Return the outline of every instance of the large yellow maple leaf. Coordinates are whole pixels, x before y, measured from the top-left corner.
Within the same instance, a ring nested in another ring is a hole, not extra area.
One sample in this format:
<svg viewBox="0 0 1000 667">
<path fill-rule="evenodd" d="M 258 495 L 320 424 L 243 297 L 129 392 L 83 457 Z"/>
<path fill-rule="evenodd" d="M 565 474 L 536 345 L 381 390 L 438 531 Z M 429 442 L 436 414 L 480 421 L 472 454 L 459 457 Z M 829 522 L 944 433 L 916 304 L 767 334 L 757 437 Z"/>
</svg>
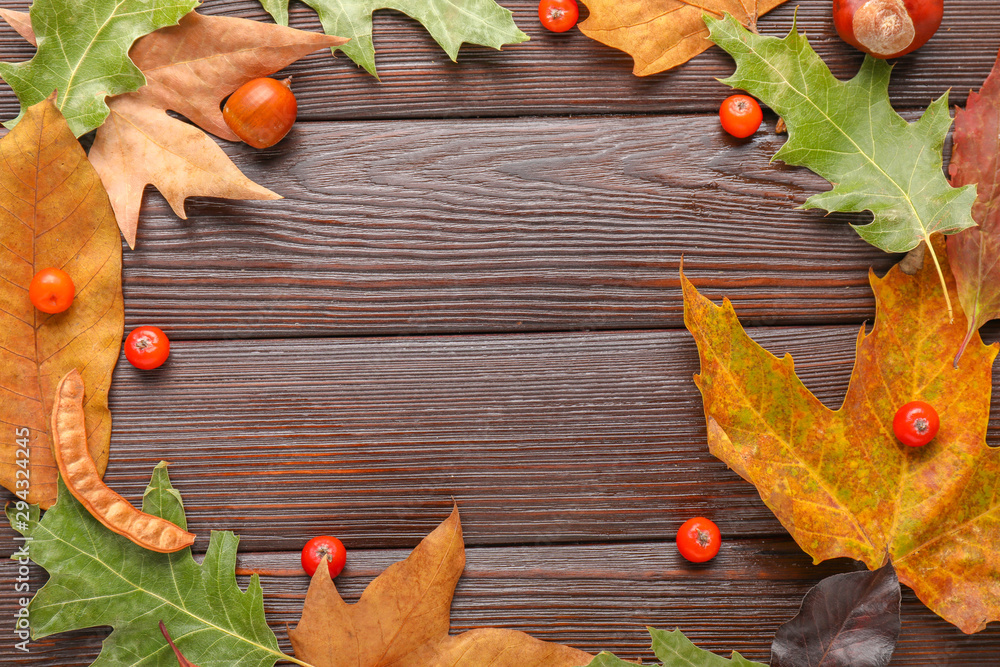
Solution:
<svg viewBox="0 0 1000 667">
<path fill-rule="evenodd" d="M 581 31 L 590 38 L 627 53 L 634 58 L 634 75 L 643 76 L 654 74 L 681 65 L 713 45 L 703 18 L 706 13 L 721 19 L 727 12 L 747 28 L 755 29 L 757 18 L 785 2 L 787 0 L 583 0 L 591 15 L 579 25 Z"/>
<path fill-rule="evenodd" d="M 682 274 L 686 324 L 698 344 L 702 371 L 694 377 L 704 400 L 710 451 L 757 488 L 763 500 L 804 550 L 817 561 L 843 556 L 860 559 L 872 570 L 891 560 L 899 576 L 929 608 L 967 633 L 978 631 L 1000 615 L 1000 449 L 991 449 L 985 441 L 992 384 L 991 367 L 999 346 L 984 346 L 976 333 L 958 369 L 953 366 L 954 351 L 967 333 L 964 320 L 949 324 L 942 290 L 933 267 L 926 265 L 913 277 L 895 267 L 882 279 L 870 276 L 878 310 L 872 331 L 858 333 L 856 362 L 842 408 L 834 412 L 815 398 L 796 376 L 791 356 L 778 359 L 749 339 L 728 300 L 719 308 L 703 297 Z M 915 399 L 933 404 L 942 418 L 937 438 L 922 448 L 909 448 L 895 440 L 891 423 L 898 407 Z M 956 289 L 946 266 L 950 291 Z"/>
</svg>

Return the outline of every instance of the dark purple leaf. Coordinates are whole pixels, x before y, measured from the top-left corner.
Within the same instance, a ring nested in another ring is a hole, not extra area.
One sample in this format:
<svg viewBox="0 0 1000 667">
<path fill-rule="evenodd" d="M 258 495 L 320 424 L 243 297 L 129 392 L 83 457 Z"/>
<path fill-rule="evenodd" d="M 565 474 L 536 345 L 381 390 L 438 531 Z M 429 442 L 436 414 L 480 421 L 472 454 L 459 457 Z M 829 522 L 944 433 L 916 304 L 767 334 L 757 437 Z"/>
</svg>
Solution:
<svg viewBox="0 0 1000 667">
<path fill-rule="evenodd" d="M 892 565 L 888 564 L 877 570 L 853 572 L 828 577 L 812 588 L 804 598 L 798 614 L 778 629 L 772 644 L 771 667 L 885 667 L 891 658 L 900 629 L 900 586 Z"/>
</svg>

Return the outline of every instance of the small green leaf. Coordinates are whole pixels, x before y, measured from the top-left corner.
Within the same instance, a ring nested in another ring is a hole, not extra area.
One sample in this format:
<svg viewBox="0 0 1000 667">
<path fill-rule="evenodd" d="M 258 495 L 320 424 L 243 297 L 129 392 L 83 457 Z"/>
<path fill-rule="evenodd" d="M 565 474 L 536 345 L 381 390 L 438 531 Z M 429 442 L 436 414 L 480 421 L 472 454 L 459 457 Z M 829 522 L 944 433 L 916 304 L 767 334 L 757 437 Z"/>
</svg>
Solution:
<svg viewBox="0 0 1000 667">
<path fill-rule="evenodd" d="M 745 659 L 738 652 L 734 651 L 730 660 L 696 647 L 678 628 L 670 632 L 649 627 L 647 629 L 653 639 L 651 647 L 658 659 L 662 661 L 663 667 L 766 667 L 766 665 Z M 585 667 L 626 667 L 635 664 L 620 659 L 608 652 L 601 652 Z"/>
<path fill-rule="evenodd" d="M 490 0 L 303 0 L 317 12 L 326 34 L 349 38 L 349 42 L 332 50 L 341 50 L 373 76 L 377 76 L 374 58 L 375 54 L 372 36 L 372 13 L 379 9 L 391 9 L 404 13 L 420 22 L 454 62 L 463 43 L 477 44 L 499 49 L 504 45 L 526 41 L 528 37 L 513 22 L 512 13 Z M 261 4 L 279 24 L 288 25 L 288 0 L 261 0 Z"/>
<path fill-rule="evenodd" d="M 57 0 L 35 0 L 30 9 L 31 21 L 39 49 L 31 60 L 20 63 L 0 63 L 0 75 L 16 93 L 23 110 L 47 98 L 57 90 L 57 104 L 75 135 L 79 136 L 101 125 L 109 113 L 105 97 L 136 90 L 146 83 L 144 76 L 128 57 L 128 50 L 136 39 L 157 29 L 174 24 L 197 5 L 197 0 L 92 0 L 73 2 Z M 4 125 L 12 128 L 21 115 Z"/>
<path fill-rule="evenodd" d="M 36 513 L 26 526 L 16 523 L 12 508 L 6 512 L 13 525 L 28 538 L 30 557 L 49 573 L 49 579 L 29 604 L 33 639 L 78 629 L 104 625 L 114 627 L 93 665 L 111 667 L 136 664 L 177 667 L 174 654 L 157 627 L 161 619 L 170 629 L 180 650 L 192 661 L 204 665 L 232 665 L 270 667 L 279 659 L 297 662 L 280 651 L 275 637 L 265 621 L 261 586 L 255 574 L 245 592 L 240 590 L 234 574 L 238 538 L 231 532 L 213 532 L 202 565 L 193 560 L 190 548 L 169 554 L 148 551 L 102 526 L 68 491 L 60 478 L 58 502 L 38 522 Z M 186 527 L 181 497 L 170 485 L 165 462 L 157 465 L 144 496 L 143 510 Z"/>
</svg>

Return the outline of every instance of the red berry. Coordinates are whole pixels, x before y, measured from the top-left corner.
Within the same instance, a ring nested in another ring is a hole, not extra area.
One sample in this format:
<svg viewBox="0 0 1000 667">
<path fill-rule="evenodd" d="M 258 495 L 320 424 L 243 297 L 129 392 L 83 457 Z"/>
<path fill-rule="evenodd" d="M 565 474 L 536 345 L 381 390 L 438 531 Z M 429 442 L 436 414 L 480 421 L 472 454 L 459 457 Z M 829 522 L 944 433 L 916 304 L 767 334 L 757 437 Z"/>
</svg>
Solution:
<svg viewBox="0 0 1000 667">
<path fill-rule="evenodd" d="M 142 326 L 133 330 L 127 337 L 124 345 L 126 357 L 134 367 L 144 370 L 154 369 L 162 365 L 169 355 L 170 345 L 167 337 L 162 330 L 154 326 Z"/>
<path fill-rule="evenodd" d="M 757 101 L 753 98 L 744 94 L 735 94 L 723 101 L 719 113 L 722 126 L 725 131 L 737 138 L 745 138 L 755 133 L 761 124 L 763 116 L 762 111 Z"/>
<path fill-rule="evenodd" d="M 28 293 L 30 302 L 40 311 L 50 314 L 60 313 L 68 309 L 72 303 L 75 295 L 75 286 L 70 276 L 59 268 L 49 267 L 41 270 L 35 275 L 30 283 Z"/>
<path fill-rule="evenodd" d="M 569 30 L 576 25 L 579 15 L 579 10 L 576 0 L 540 0 L 538 10 L 539 18 L 543 26 L 551 31 L 561 33 Z"/>
<path fill-rule="evenodd" d="M 721 543 L 721 535 L 718 526 L 709 519 L 702 517 L 695 517 L 685 522 L 678 531 L 676 539 L 677 547 L 682 556 L 692 562 L 700 563 L 710 560 L 718 553 Z"/>
<path fill-rule="evenodd" d="M 340 540 L 331 536 L 317 536 L 308 541 L 302 550 L 301 557 L 302 567 L 310 577 L 314 574 L 319 565 L 324 559 L 328 559 L 328 568 L 332 579 L 338 576 L 344 568 L 346 561 L 346 549 Z"/>
<path fill-rule="evenodd" d="M 893 420 L 893 430 L 896 437 L 904 444 L 911 447 L 919 447 L 927 444 L 934 438 L 939 429 L 940 423 L 939 415 L 931 405 L 922 401 L 912 401 L 902 406 L 896 413 Z"/>
</svg>

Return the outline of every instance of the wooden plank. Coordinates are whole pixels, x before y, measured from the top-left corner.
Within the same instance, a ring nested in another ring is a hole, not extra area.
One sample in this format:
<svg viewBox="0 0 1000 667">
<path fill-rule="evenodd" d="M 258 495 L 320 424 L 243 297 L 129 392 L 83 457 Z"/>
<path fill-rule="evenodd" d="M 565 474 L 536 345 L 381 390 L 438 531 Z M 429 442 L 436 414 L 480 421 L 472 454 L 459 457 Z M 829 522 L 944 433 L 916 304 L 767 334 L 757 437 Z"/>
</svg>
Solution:
<svg viewBox="0 0 1000 667">
<path fill-rule="evenodd" d="M 539 25 L 536 0 L 504 0 L 500 3 L 513 11 L 517 24 L 532 40 L 497 51 L 482 47 L 463 45 L 458 63 L 453 63 L 417 22 L 393 10 L 376 12 L 374 37 L 381 80 L 374 79 L 342 55 L 314 54 L 287 69 L 294 78 L 301 120 L 327 120 L 582 114 L 587 113 L 714 113 L 729 90 L 715 80 L 733 72 L 732 59 L 716 47 L 673 71 L 642 78 L 631 75 L 632 59 L 626 54 L 596 42 L 576 30 L 563 34 L 548 33 Z M 889 92 L 899 108 L 921 108 L 950 88 L 955 103 L 963 104 L 968 91 L 980 87 L 996 58 L 1000 35 L 983 27 L 1000 22 L 1000 6 L 992 0 L 949 0 L 940 30 L 925 47 L 897 62 Z M 759 21 L 762 33 L 786 35 L 797 9 L 798 23 L 837 76 L 849 79 L 859 68 L 863 55 L 842 42 L 833 30 L 829 2 L 787 3 Z M 256 0 L 204 4 L 199 11 L 270 21 Z M 0 29 L 0 59 L 14 61 L 29 59 L 34 52 L 11 29 Z M 320 26 L 315 11 L 293 2 L 291 26 L 319 32 Z M 17 100 L 5 84 L 0 87 L 0 118 L 7 119 L 18 114 Z M 3 7 L 25 10 L 29 0 L 2 0 Z"/>
<path fill-rule="evenodd" d="M 342 335 L 680 327 L 683 322 L 677 269 L 682 255 L 689 275 L 713 298 L 729 297 L 753 325 L 860 322 L 872 315 L 874 305 L 867 278 L 869 266 L 882 274 L 898 259 L 864 243 L 848 225 L 867 217 L 797 209 L 809 196 L 830 186 L 807 170 L 768 163 L 784 139 L 766 132 L 746 143 L 725 136 L 714 117 L 637 117 L 316 123 L 300 126 L 280 151 L 227 148 L 250 177 L 287 197 L 279 202 L 236 202 L 189 199 L 187 221 L 177 220 L 158 194 L 147 195 L 135 252 L 126 251 L 124 276 L 127 327 L 156 322 L 176 338 Z"/>
<path fill-rule="evenodd" d="M 717 558 L 706 565 L 686 564 L 669 542 L 480 548 L 467 550 L 467 565 L 452 606 L 452 633 L 479 627 L 502 627 L 521 630 L 545 640 L 566 643 L 588 651 L 610 650 L 626 658 L 652 660 L 645 626 L 682 629 L 698 646 L 728 656 L 734 648 L 748 658 L 766 662 L 775 629 L 795 615 L 804 593 L 824 577 L 859 567 L 853 560 L 841 559 L 816 565 L 788 539 L 728 540 Z M 928 611 L 908 589 L 903 589 L 903 630 L 890 666 L 899 667 L 922 665 L 978 666 L 994 664 L 1000 632 L 995 626 L 969 637 Z M 286 628 L 297 624 L 309 579 L 298 568 L 297 552 L 241 555 L 239 585 L 246 586 L 248 572 L 261 573 L 266 615 L 284 651 L 290 651 Z M 61 634 L 30 643 L 28 654 L 18 653 L 10 641 L 0 643 L 0 661 L 26 665 L 72 667 L 90 664 L 96 656 L 107 630 L 97 629 Z M 350 549 L 346 570 L 336 580 L 346 601 L 355 603 L 365 586 L 391 563 L 406 557 L 408 549 L 386 550 Z M 18 601 L 9 589 L 0 590 L 0 614 L 12 619 Z M 0 562 L 0 577 L 13 581 L 15 564 Z M 45 576 L 32 564 L 31 591 L 37 591 Z"/>
<path fill-rule="evenodd" d="M 715 519 L 726 535 L 745 537 L 784 533 L 755 490 L 708 453 L 700 398 L 691 378 L 698 368 L 694 342 L 685 330 L 600 333 L 355 339 L 177 342 L 168 363 L 155 373 L 141 373 L 122 360 L 116 371 L 111 397 L 114 426 L 107 483 L 138 504 L 155 462 L 170 460 L 173 480 L 183 494 L 192 530 L 200 535 L 196 550 L 204 550 L 209 530 L 228 529 L 241 534 L 245 551 L 294 551 L 308 535 L 334 533 L 366 548 L 403 546 L 427 533 L 455 500 L 461 505 L 469 545 L 563 543 L 577 541 L 669 540 L 684 519 L 701 514 Z M 752 330 L 752 334 L 774 353 L 792 352 L 802 381 L 829 407 L 839 407 L 852 367 L 855 326 Z M 994 405 L 989 440 L 1000 444 L 1000 407 Z"/>
</svg>

